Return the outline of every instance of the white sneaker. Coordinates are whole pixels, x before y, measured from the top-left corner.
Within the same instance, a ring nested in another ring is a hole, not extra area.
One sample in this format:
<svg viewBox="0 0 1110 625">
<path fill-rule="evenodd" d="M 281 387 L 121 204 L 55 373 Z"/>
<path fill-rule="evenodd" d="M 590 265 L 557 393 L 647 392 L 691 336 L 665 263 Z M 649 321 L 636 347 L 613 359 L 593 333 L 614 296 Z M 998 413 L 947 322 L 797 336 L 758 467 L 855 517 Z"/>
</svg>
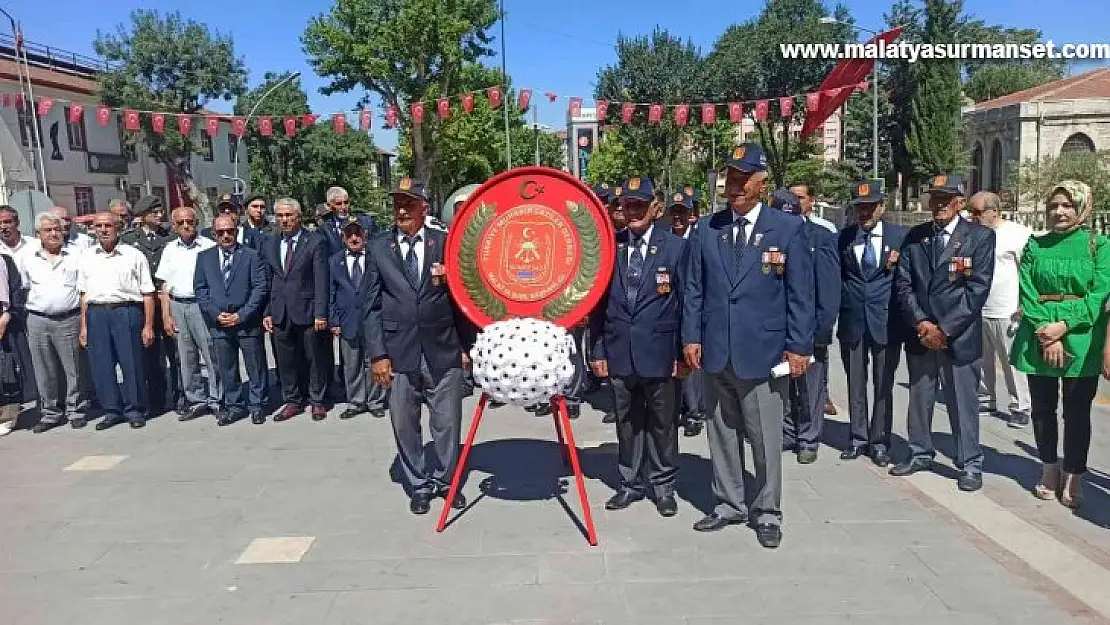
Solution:
<svg viewBox="0 0 1110 625">
<path fill-rule="evenodd" d="M 0 437 L 10 434 L 13 428 L 13 424 L 10 422 L 0 423 Z"/>
</svg>

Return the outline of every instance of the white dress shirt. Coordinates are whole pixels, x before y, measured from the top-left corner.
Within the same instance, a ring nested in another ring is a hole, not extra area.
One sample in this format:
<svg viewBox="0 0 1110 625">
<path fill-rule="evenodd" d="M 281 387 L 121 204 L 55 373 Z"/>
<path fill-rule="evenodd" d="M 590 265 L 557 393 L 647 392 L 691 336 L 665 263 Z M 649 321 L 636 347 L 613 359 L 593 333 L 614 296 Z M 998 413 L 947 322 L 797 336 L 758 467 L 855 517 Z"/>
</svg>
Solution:
<svg viewBox="0 0 1110 625">
<path fill-rule="evenodd" d="M 944 237 L 942 242 L 938 233 L 934 240 L 934 247 L 943 242 L 943 246 L 939 249 L 934 249 L 934 254 L 938 254 L 948 245 L 961 218 L 958 215 L 948 223 L 943 229 Z"/>
<path fill-rule="evenodd" d="M 424 254 L 427 237 L 426 229 L 423 226 L 413 237 L 420 237 L 420 244 L 416 245 L 417 269 L 417 280 L 421 280 L 424 263 Z M 406 240 L 408 236 L 402 231 L 397 229 L 396 239 L 399 249 L 403 266 L 405 263 L 405 259 L 409 250 L 409 246 Z"/>
<path fill-rule="evenodd" d="M 88 304 L 141 303 L 145 294 L 154 294 L 154 287 L 147 258 L 137 249 L 129 245 L 117 243 L 116 247 L 109 253 L 98 244 L 81 252 L 79 260 L 78 289 L 85 294 Z"/>
<path fill-rule="evenodd" d="M 641 258 L 646 260 L 647 256 L 648 244 L 652 235 L 654 227 L 653 223 L 645 232 L 641 238 L 641 242 L 639 248 L 638 248 L 641 254 Z M 636 236 L 633 232 L 629 231 L 628 234 L 628 240 L 627 261 L 631 261 L 632 254 L 635 249 L 632 243 Z"/>
<path fill-rule="evenodd" d="M 287 252 L 286 249 L 289 244 L 290 240 L 283 235 L 279 235 L 280 237 L 279 251 L 280 255 L 279 261 L 283 270 L 287 269 L 285 266 L 285 260 Z M 291 244 L 292 242 L 294 252 L 299 245 L 299 241 L 303 234 L 305 229 L 301 228 L 291 237 Z"/>
<path fill-rule="evenodd" d="M 743 237 L 747 244 L 752 244 L 756 243 L 751 239 L 755 224 L 758 219 L 763 204 L 759 201 L 746 215 L 741 215 L 735 212 L 732 213 L 733 223 L 732 229 L 733 241 L 736 241 L 737 234 L 738 220 L 742 217 L 748 220 L 748 222 L 744 229 Z"/>
<path fill-rule="evenodd" d="M 364 274 L 365 272 L 365 262 L 366 252 L 364 251 L 356 255 L 352 254 L 349 250 L 346 253 L 346 265 L 348 272 L 348 276 L 353 275 L 354 266 L 357 263 Z"/>
<path fill-rule="evenodd" d="M 194 287 L 194 276 L 198 254 L 216 245 L 213 241 L 205 237 L 197 236 L 188 246 L 179 238 L 168 243 L 164 249 L 155 278 L 164 283 L 164 287 L 172 297 L 185 298 L 195 298 Z"/>
<path fill-rule="evenodd" d="M 78 273 L 80 252 L 69 250 L 63 247 L 57 256 L 52 259 L 47 258 L 45 251 L 41 248 L 23 258 L 20 268 L 22 283 L 28 291 L 26 303 L 27 310 L 47 315 L 58 315 L 74 311 L 80 307 L 80 296 L 78 288 Z"/>
<path fill-rule="evenodd" d="M 41 243 L 37 238 L 33 238 L 21 235 L 19 241 L 16 246 L 11 247 L 0 240 L 0 254 L 5 254 L 11 256 L 17 268 L 22 276 L 22 266 L 27 256 L 34 253 L 41 248 Z M 23 283 L 23 288 L 27 289 L 27 284 Z"/>
<path fill-rule="evenodd" d="M 872 248 L 875 254 L 876 263 L 883 263 L 882 250 L 883 221 L 878 221 L 871 231 L 868 241 Z M 864 246 L 862 243 L 853 243 L 853 250 L 857 260 L 862 267 L 862 258 Z"/>
</svg>

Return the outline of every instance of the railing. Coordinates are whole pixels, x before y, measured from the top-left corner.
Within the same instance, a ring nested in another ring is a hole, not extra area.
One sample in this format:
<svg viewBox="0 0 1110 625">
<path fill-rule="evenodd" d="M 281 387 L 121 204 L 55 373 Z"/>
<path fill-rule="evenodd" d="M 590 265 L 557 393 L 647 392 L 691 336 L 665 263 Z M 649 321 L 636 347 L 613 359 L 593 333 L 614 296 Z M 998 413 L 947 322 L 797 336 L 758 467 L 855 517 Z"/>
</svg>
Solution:
<svg viewBox="0 0 1110 625">
<path fill-rule="evenodd" d="M 24 40 L 28 63 L 33 66 L 81 76 L 91 78 L 104 71 L 111 69 L 111 65 L 101 59 Z M 0 58 L 16 60 L 14 37 L 8 34 L 0 34 Z"/>
</svg>

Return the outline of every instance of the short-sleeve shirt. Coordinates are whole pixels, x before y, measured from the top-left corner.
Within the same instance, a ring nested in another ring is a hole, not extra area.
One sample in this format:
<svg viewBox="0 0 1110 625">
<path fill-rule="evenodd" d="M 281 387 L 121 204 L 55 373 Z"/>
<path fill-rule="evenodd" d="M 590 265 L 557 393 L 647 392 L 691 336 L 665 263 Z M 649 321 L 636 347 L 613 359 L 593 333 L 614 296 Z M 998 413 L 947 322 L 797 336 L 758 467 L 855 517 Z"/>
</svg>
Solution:
<svg viewBox="0 0 1110 625">
<path fill-rule="evenodd" d="M 176 239 L 168 243 L 165 248 L 155 276 L 157 280 L 162 281 L 171 296 L 182 298 L 194 298 L 194 276 L 197 259 L 199 253 L 216 245 L 213 241 L 205 237 L 198 236 L 188 246 L 180 239 Z"/>
<path fill-rule="evenodd" d="M 145 294 L 153 294 L 154 288 L 147 259 L 140 251 L 129 245 L 118 243 L 111 252 L 106 252 L 99 244 L 82 252 L 78 278 L 78 289 L 86 295 L 89 304 L 141 303 Z"/>
</svg>

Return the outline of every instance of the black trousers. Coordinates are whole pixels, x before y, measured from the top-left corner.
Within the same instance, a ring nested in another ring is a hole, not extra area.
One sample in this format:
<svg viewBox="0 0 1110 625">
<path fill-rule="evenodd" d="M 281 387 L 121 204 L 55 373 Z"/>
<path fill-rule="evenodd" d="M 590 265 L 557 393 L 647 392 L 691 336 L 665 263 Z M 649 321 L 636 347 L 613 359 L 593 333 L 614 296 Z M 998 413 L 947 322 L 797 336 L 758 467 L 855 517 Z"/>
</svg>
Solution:
<svg viewBox="0 0 1110 625">
<path fill-rule="evenodd" d="M 623 487 L 645 494 L 652 493 L 656 498 L 674 494 L 679 459 L 677 427 L 678 423 L 676 383 L 675 378 L 644 378 L 637 376 L 610 376 L 613 391 L 617 421 L 616 429 L 618 442 L 618 467 Z"/>
<path fill-rule="evenodd" d="M 173 409 L 181 392 L 180 364 L 176 347 L 176 340 L 166 336 L 163 324 L 163 313 L 160 301 L 156 300 L 153 320 L 154 340 L 151 346 L 143 348 L 143 366 L 147 391 L 146 395 L 151 415 L 160 414 L 162 410 Z"/>
<path fill-rule="evenodd" d="M 328 331 L 316 332 L 313 326 L 292 324 L 287 318 L 282 324 L 274 326 L 273 339 L 274 352 L 282 394 L 283 402 L 304 405 L 306 401 L 314 405 L 325 405 L 334 366 L 332 336 Z"/>
<path fill-rule="evenodd" d="M 1070 474 L 1081 474 L 1087 471 L 1087 461 L 1091 438 L 1091 414 L 1092 404 L 1097 392 L 1098 377 L 1061 378 L 1052 376 L 1029 375 L 1028 379 L 1031 401 L 1031 418 L 1040 461 L 1047 464 L 1057 463 L 1058 459 L 1058 439 L 1057 409 L 1062 386 L 1063 403 L 1064 457 L 1062 464 L 1063 471 Z"/>
</svg>

